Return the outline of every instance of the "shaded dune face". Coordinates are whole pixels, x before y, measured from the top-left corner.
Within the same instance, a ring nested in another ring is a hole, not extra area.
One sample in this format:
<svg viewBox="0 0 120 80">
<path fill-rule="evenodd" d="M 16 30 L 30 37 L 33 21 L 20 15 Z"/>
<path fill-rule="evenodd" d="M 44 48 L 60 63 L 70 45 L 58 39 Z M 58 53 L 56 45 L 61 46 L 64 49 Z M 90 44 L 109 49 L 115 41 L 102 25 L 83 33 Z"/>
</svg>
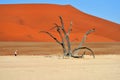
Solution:
<svg viewBox="0 0 120 80">
<path fill-rule="evenodd" d="M 0 41 L 32 41 L 49 42 L 53 42 L 54 40 L 50 38 L 47 34 L 41 33 L 38 32 L 43 31 L 48 31 L 53 33 L 58 39 L 59 37 L 56 31 L 57 30 L 50 30 L 54 25 L 56 22 L 59 26 L 60 25 L 60 21 L 58 16 L 62 16 L 63 18 L 66 31 L 68 30 L 70 23 L 71 20 L 73 23 L 72 31 L 70 35 L 71 42 L 72 41 L 81 41 L 81 40 L 83 36 L 86 31 L 92 28 L 95 28 L 96 30 L 96 31 L 88 36 L 87 41 L 90 42 L 119 42 L 120 40 L 119 33 L 120 35 L 120 25 L 116 23 L 99 18 L 85 13 L 81 11 L 80 11 L 72 6 L 68 5 L 63 5 L 45 4 L 16 4 L 12 5 L 0 5 Z"/>
</svg>

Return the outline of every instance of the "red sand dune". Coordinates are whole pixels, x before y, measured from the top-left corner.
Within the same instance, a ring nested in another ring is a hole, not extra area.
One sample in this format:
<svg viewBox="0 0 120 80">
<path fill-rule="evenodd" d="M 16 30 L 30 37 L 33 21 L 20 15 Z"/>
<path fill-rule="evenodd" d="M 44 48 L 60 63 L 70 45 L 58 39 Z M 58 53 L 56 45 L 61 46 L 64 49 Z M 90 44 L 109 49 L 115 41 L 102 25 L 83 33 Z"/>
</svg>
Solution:
<svg viewBox="0 0 120 80">
<path fill-rule="evenodd" d="M 80 11 L 72 6 L 68 5 L 62 5 L 44 4 L 10 4 L 2 5 L 1 3 L 0 8 L 0 41 L 46 41 L 54 41 L 54 40 L 50 38 L 47 34 L 41 33 L 38 32 L 44 30 L 52 32 L 57 38 L 58 36 L 55 30 L 48 30 L 54 26 L 54 23 L 56 23 L 60 25 L 60 22 L 58 16 L 62 16 L 63 17 L 66 30 L 67 30 L 70 24 L 70 21 L 74 22 L 73 23 L 73 29 L 71 35 L 71 41 L 80 41 L 82 37 L 86 31 L 92 28 L 96 28 L 96 32 L 89 35 L 87 41 L 90 42 L 119 42 L 120 40 L 119 33 L 120 35 L 120 25 L 116 23 L 99 18 L 85 13 Z"/>
</svg>

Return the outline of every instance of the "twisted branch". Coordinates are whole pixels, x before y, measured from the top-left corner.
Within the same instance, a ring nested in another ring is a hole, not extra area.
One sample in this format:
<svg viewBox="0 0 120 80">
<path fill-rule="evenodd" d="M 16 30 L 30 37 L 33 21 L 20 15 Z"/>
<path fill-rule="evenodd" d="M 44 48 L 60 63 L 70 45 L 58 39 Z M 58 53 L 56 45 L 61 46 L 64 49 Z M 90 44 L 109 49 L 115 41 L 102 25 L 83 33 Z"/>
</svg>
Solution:
<svg viewBox="0 0 120 80">
<path fill-rule="evenodd" d="M 94 59 L 95 57 L 94 52 L 92 51 L 93 50 L 87 47 L 80 47 L 75 49 L 74 49 L 72 53 L 73 53 L 78 50 L 82 49 L 86 49 L 90 51 L 92 56 L 93 56 Z M 84 52 L 84 54 L 85 54 L 85 53 Z"/>
<path fill-rule="evenodd" d="M 62 43 L 50 33 L 46 31 L 39 31 L 47 34 L 54 39 L 57 43 L 61 45 Z"/>
<path fill-rule="evenodd" d="M 85 42 L 87 38 L 88 37 L 86 36 L 95 31 L 95 28 L 88 30 L 83 37 L 81 42 L 80 43 L 77 48 L 81 48 L 82 46 Z M 78 54 L 80 50 L 78 50 L 74 53 L 77 54 Z"/>
</svg>

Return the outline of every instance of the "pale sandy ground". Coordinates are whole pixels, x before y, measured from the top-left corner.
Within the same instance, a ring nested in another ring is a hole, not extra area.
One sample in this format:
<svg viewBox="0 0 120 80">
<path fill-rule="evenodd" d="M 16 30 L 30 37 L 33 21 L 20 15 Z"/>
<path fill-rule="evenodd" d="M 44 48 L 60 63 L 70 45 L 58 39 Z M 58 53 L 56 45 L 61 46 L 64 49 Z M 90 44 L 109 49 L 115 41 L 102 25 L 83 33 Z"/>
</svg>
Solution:
<svg viewBox="0 0 120 80">
<path fill-rule="evenodd" d="M 12 56 L 0 56 L 0 80 L 120 80 L 120 55 L 98 55 L 97 54 L 96 59 L 94 59 L 89 56 L 87 56 L 83 59 L 72 59 L 74 58 L 66 59 L 62 59 L 61 57 L 55 56 L 16 56 L 18 57 Z"/>
</svg>

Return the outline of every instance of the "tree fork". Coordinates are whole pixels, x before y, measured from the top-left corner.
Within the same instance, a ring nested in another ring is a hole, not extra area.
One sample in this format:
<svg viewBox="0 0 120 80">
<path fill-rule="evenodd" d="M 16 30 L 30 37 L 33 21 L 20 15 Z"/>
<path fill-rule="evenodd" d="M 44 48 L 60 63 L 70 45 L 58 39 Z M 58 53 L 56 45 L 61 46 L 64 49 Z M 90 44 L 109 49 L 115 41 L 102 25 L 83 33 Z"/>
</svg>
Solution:
<svg viewBox="0 0 120 80">
<path fill-rule="evenodd" d="M 72 30 L 72 21 L 70 22 L 70 26 L 67 33 L 65 30 L 63 21 L 62 16 L 59 16 L 60 22 L 61 22 L 61 26 L 58 26 L 56 23 L 55 25 L 52 29 L 56 28 L 57 33 L 58 31 L 59 36 L 61 39 L 61 41 L 60 41 L 54 36 L 49 32 L 45 31 L 40 31 L 46 33 L 47 34 L 52 38 L 59 44 L 60 44 L 63 50 L 64 56 L 63 54 L 63 58 L 65 56 L 67 56 L 75 58 L 83 58 L 85 54 L 85 52 L 81 55 L 79 57 L 78 53 L 79 53 L 81 49 L 85 49 L 91 52 L 91 54 L 93 57 L 94 59 L 95 57 L 94 52 L 92 51 L 93 50 L 87 47 L 83 47 L 81 46 L 85 43 L 87 36 L 88 35 L 96 30 L 94 28 L 87 31 L 82 39 L 82 40 L 78 46 L 78 47 L 72 50 L 71 51 L 71 47 L 70 38 L 69 37 Z M 73 55 L 76 54 L 78 55 Z M 66 41 L 66 45 L 65 43 Z M 67 49 L 66 47 L 67 45 Z"/>
</svg>

